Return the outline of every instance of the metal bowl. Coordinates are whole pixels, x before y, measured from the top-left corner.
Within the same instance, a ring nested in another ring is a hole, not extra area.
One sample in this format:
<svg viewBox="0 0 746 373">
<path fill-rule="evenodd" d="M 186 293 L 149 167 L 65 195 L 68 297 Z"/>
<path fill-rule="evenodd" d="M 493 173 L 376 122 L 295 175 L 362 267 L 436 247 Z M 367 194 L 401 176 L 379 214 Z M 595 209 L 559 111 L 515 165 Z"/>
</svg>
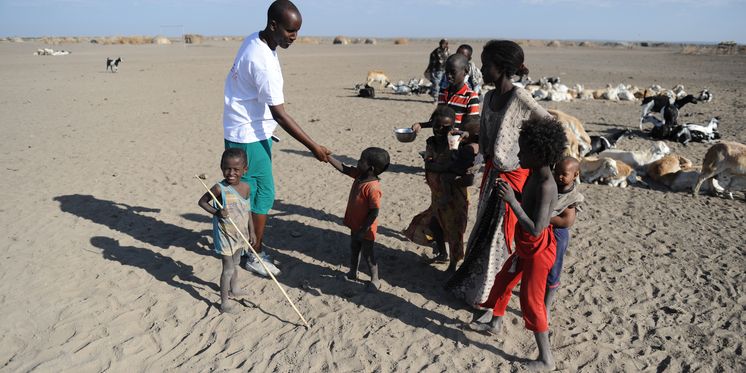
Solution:
<svg viewBox="0 0 746 373">
<path fill-rule="evenodd" d="M 398 141 L 403 142 L 405 143 L 414 141 L 417 135 L 415 131 L 413 129 L 409 128 L 400 128 L 394 130 L 394 133 Z"/>
</svg>

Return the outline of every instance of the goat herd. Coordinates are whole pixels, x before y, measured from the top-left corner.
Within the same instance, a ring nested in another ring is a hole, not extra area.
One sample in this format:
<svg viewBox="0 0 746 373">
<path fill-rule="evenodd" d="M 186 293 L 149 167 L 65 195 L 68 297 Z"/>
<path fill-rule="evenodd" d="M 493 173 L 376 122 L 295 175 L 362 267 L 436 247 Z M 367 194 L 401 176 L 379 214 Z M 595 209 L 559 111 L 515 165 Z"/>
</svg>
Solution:
<svg viewBox="0 0 746 373">
<path fill-rule="evenodd" d="M 717 128 L 720 119 L 716 116 L 704 125 L 690 123 L 682 124 L 678 122 L 678 110 L 688 103 L 710 102 L 714 96 L 707 90 L 703 90 L 696 96 L 685 93 L 682 85 L 678 85 L 671 90 L 664 90 L 655 85 L 643 91 L 640 131 L 647 122 L 654 125 L 649 135 L 656 141 L 647 149 L 639 151 L 628 151 L 615 149 L 617 141 L 625 135 L 629 135 L 630 130 L 620 130 L 608 138 L 601 136 L 588 136 L 580 120 L 568 114 L 555 110 L 549 110 L 564 125 L 568 141 L 567 154 L 581 160 L 580 181 L 622 187 L 632 184 L 647 185 L 641 178 L 645 175 L 650 180 L 677 192 L 691 190 L 696 198 L 704 185 L 705 190 L 718 195 L 728 195 L 732 200 L 734 191 L 746 191 L 746 145 L 727 141 L 714 142 L 720 138 Z M 673 153 L 662 139 L 686 144 L 690 142 L 714 143 L 706 152 L 701 169 L 695 167 L 691 161 Z M 654 114 L 662 114 L 662 120 Z"/>
<path fill-rule="evenodd" d="M 655 142 L 647 149 L 639 151 L 627 151 L 616 148 L 617 142 L 625 136 L 632 136 L 629 129 L 621 129 L 609 136 L 589 136 L 578 118 L 558 110 L 548 110 L 563 124 L 568 140 L 566 154 L 581 160 L 580 178 L 582 182 L 624 187 L 630 184 L 647 185 L 643 177 L 675 192 L 692 191 L 696 198 L 701 189 L 717 195 L 726 195 L 733 199 L 733 191 L 746 191 L 746 145 L 727 141 L 719 141 L 720 135 L 718 131 L 719 117 L 714 117 L 706 124 L 679 123 L 679 111 L 684 105 L 711 102 L 714 96 L 705 88 L 696 95 L 687 94 L 682 84 L 667 90 L 656 84 L 644 89 L 629 85 L 607 86 L 601 89 L 589 90 L 578 84 L 571 88 L 561 83 L 558 77 L 545 77 L 536 82 L 525 76 L 513 83 L 528 90 L 536 100 L 565 101 L 577 99 L 588 100 L 641 101 L 642 110 L 639 124 L 641 133 L 646 124 L 653 124 L 650 135 Z M 382 71 L 369 71 L 366 83 L 356 84 L 354 88 L 361 97 L 375 97 L 375 92 L 371 84 L 379 83 L 382 88 L 391 88 L 393 94 L 419 94 L 427 92 L 430 83 L 414 78 L 394 85 Z M 689 160 L 672 152 L 663 140 L 675 141 L 684 144 L 691 142 L 713 143 L 706 153 L 700 169 Z"/>
</svg>

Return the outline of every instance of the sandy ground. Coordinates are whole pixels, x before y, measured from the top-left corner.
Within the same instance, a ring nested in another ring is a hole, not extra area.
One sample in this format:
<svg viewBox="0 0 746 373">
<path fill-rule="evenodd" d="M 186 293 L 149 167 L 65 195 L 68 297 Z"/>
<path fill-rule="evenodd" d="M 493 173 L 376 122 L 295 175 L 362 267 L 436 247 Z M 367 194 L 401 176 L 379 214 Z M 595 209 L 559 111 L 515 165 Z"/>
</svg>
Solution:
<svg viewBox="0 0 746 373">
<path fill-rule="evenodd" d="M 371 69 L 383 69 L 395 80 L 419 76 L 434 45 L 298 45 L 280 53 L 286 81 L 287 109 L 312 137 L 352 162 L 364 147 L 374 145 L 389 149 L 393 165 L 383 177 L 384 201 L 376 252 L 381 267 L 382 293 L 367 294 L 362 283 L 343 283 L 335 277 L 348 269 L 348 233 L 341 222 L 351 181 L 315 159 L 284 132 L 274 149 L 277 198 L 265 240 L 284 272 L 279 279 L 312 326 L 306 330 L 271 281 L 241 271 L 241 284 L 249 293 L 236 315 L 221 315 L 217 310 L 220 261 L 210 252 L 210 220 L 195 203 L 204 190 L 192 176 L 205 171 L 211 181 L 219 181 L 223 81 L 239 42 L 210 42 L 202 45 L 128 46 L 65 45 L 73 54 L 59 57 L 32 56 L 41 43 L 0 43 L 1 190 L 13 194 L 0 209 L 2 255 L 0 266 L 0 371 L 205 371 L 210 370 L 375 372 L 515 371 L 537 353 L 532 335 L 523 328 L 517 297 L 511 302 L 505 333 L 497 338 L 463 329 L 473 313 L 442 290 L 445 267 L 424 265 L 421 258 L 431 250 L 408 242 L 399 233 L 429 200 L 418 152 L 423 151 L 426 135 L 409 144 L 396 142 L 390 129 L 426 119 L 433 108 L 426 97 L 381 94 L 375 99 L 356 98 L 351 88 Z M 582 185 L 588 202 L 575 227 L 552 324 L 552 346 L 560 371 L 744 371 L 746 305 L 744 245 L 746 202 L 704 196 L 695 201 L 690 195 L 653 188 Z M 712 103 L 684 107 L 685 121 L 703 122 L 719 114 L 723 138 L 746 143 L 746 58 L 742 56 L 682 56 L 672 49 L 526 48 L 531 76 L 560 76 L 565 83 L 595 88 L 625 82 L 640 86 L 684 84 L 690 92 L 707 87 L 716 95 Z M 636 136 L 620 141 L 620 149 L 645 149 L 651 142 L 636 130 L 640 107 L 630 102 L 578 101 L 544 106 L 560 108 L 582 119 L 591 135 L 629 127 Z M 700 164 L 708 144 L 669 144 L 674 151 Z M 105 58 L 121 56 L 124 60 L 117 74 L 104 72 Z"/>
</svg>

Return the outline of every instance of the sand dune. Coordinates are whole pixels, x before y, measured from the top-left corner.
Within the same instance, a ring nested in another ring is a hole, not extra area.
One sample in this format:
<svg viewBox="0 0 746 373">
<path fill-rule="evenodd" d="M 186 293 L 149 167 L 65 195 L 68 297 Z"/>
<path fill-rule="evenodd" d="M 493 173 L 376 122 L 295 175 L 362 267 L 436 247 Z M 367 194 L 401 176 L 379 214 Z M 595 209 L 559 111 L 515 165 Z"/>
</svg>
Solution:
<svg viewBox="0 0 746 373">
<path fill-rule="evenodd" d="M 424 265 L 421 257 L 431 250 L 406 242 L 400 232 L 429 201 L 420 158 L 426 135 L 409 144 L 395 142 L 391 129 L 426 119 L 433 108 L 426 96 L 397 96 L 381 92 L 376 99 L 355 98 L 352 85 L 363 81 L 368 69 L 382 69 L 394 80 L 420 77 L 433 45 L 412 40 L 406 45 L 298 45 L 280 53 L 285 76 L 287 108 L 310 135 L 350 162 L 366 147 L 374 144 L 390 150 L 393 165 L 383 177 L 384 203 L 376 252 L 381 267 L 382 293 L 367 294 L 362 283 L 345 283 L 336 278 L 348 268 L 348 233 L 341 222 L 351 181 L 315 159 L 281 130 L 274 151 L 277 198 L 265 239 L 284 272 L 279 279 L 312 327 L 307 331 L 270 281 L 241 271 L 241 283 L 248 293 L 237 315 L 221 315 L 216 308 L 220 263 L 210 250 L 210 221 L 195 203 L 203 191 L 192 175 L 203 172 L 217 182 L 222 141 L 222 87 L 239 42 L 204 41 L 201 45 L 69 45 L 74 54 L 48 59 L 30 55 L 44 44 L 0 43 L 0 111 L 2 119 L 2 189 L 13 194 L 0 210 L 4 259 L 0 264 L 0 371 L 192 371 L 225 370 L 336 372 L 367 371 L 515 371 L 525 359 L 537 356 L 532 335 L 523 328 L 517 298 L 510 305 L 505 333 L 497 339 L 464 329 L 473 313 L 442 290 L 445 267 Z M 744 267 L 745 201 L 736 201 L 633 187 L 622 189 L 583 184 L 588 205 L 575 226 L 552 324 L 552 344 L 560 371 L 744 371 Z M 678 48 L 552 48 L 528 46 L 525 53 L 532 76 L 560 76 L 564 82 L 594 87 L 622 83 L 671 87 L 682 82 L 690 92 L 707 87 L 716 95 L 713 103 L 686 106 L 684 121 L 703 122 L 719 114 L 724 138 L 744 143 L 746 56 L 680 55 Z M 592 135 L 627 127 L 637 136 L 619 142 L 621 149 L 643 149 L 650 143 L 637 129 L 639 106 L 630 102 L 577 101 L 541 104 L 566 111 L 583 120 Z M 669 144 L 673 151 L 701 164 L 707 144 Z M 105 58 L 121 56 L 124 61 L 116 74 L 105 72 Z"/>
</svg>

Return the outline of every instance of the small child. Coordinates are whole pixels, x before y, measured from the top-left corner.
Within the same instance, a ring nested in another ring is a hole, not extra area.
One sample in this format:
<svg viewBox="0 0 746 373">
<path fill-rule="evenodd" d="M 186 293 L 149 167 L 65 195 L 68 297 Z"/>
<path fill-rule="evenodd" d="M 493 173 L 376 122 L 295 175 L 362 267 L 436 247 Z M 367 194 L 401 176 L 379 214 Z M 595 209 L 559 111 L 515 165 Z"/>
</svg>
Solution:
<svg viewBox="0 0 746 373">
<path fill-rule="evenodd" d="M 241 149 L 233 148 L 224 150 L 221 160 L 221 168 L 224 179 L 211 188 L 212 193 L 221 200 L 222 210 L 215 204 L 211 204 L 212 198 L 209 193 L 205 193 L 198 201 L 198 205 L 213 216 L 213 232 L 214 250 L 222 257 L 222 270 L 220 282 L 221 312 L 230 312 L 234 309 L 229 302 L 229 298 L 244 295 L 237 286 L 238 271 L 241 256 L 247 248 L 245 241 L 228 220 L 229 216 L 253 246 L 257 242 L 251 218 L 249 198 L 251 186 L 241 181 L 241 177 L 247 170 L 248 161 L 246 153 Z"/>
<path fill-rule="evenodd" d="M 569 245 L 570 235 L 569 228 L 574 224 L 576 216 L 576 212 L 580 210 L 580 204 L 584 201 L 584 197 L 576 187 L 575 181 L 579 175 L 579 163 L 577 159 L 568 156 L 556 164 L 554 171 L 554 177 L 558 190 L 558 199 L 557 204 L 554 208 L 550 221 L 556 241 L 556 258 L 553 266 L 548 275 L 545 299 L 545 305 L 547 312 L 547 320 L 550 321 L 550 309 L 559 288 L 564 255 Z"/>
<path fill-rule="evenodd" d="M 443 106 L 435 110 L 433 114 L 433 128 L 434 136 L 428 138 L 425 156 L 426 179 L 431 188 L 431 207 L 434 220 L 430 225 L 436 244 L 437 255 L 434 261 L 444 261 L 449 258 L 448 272 L 455 272 L 457 263 L 464 257 L 464 246 L 463 239 L 468 218 L 468 194 L 467 187 L 473 184 L 478 146 L 477 137 L 479 125 L 474 122 L 467 123 L 465 132 L 453 130 L 455 112 L 450 108 Z M 447 136 L 459 133 L 462 137 L 456 150 L 449 150 Z M 450 256 L 445 252 L 445 243 L 448 243 Z"/>
<path fill-rule="evenodd" d="M 351 187 L 344 219 L 344 224 L 351 229 L 351 256 L 350 269 L 346 276 L 349 280 L 357 280 L 357 274 L 361 252 L 371 272 L 371 281 L 368 288 L 374 291 L 379 289 L 380 285 L 377 264 L 373 253 L 373 249 L 377 228 L 377 219 L 381 203 L 382 193 L 378 176 L 388 168 L 390 160 L 389 155 L 383 148 L 371 147 L 363 151 L 355 167 L 342 164 L 340 161 L 330 156 L 329 161 L 337 170 L 355 179 Z"/>
<path fill-rule="evenodd" d="M 560 160 L 565 146 L 566 138 L 561 124 L 552 118 L 529 119 L 523 123 L 519 136 L 519 150 L 518 155 L 520 166 L 532 170 L 522 190 L 522 202 L 518 201 L 512 188 L 504 181 L 499 179 L 496 184 L 498 196 L 507 202 L 518 218 L 515 234 L 515 251 L 508 259 L 496 276 L 488 300 L 480 306 L 492 308 L 470 325 L 473 329 L 495 333 L 500 333 L 502 326 L 502 320 L 508 305 L 512 291 L 516 284 L 521 280 L 520 295 L 521 310 L 526 328 L 533 331 L 539 350 L 539 359 L 529 364 L 532 369 L 554 369 L 555 365 L 549 344 L 547 314 L 544 301 L 547 277 L 556 259 L 556 243 L 550 224 L 550 216 L 558 197 L 557 186 L 554 180 L 550 166 Z"/>
</svg>

